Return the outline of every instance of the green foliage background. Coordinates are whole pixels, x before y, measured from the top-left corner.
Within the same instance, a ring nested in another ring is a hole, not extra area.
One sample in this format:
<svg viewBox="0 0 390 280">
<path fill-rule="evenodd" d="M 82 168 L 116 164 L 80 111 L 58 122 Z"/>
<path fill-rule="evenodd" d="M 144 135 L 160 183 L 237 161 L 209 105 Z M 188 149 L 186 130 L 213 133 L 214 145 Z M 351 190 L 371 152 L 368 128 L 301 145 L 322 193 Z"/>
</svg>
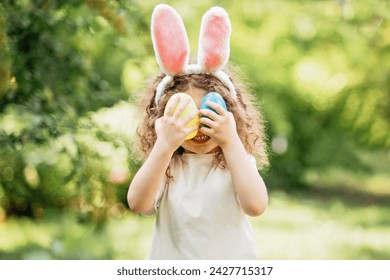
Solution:
<svg viewBox="0 0 390 280">
<path fill-rule="evenodd" d="M 126 192 L 131 179 L 141 164 L 136 142 L 135 132 L 139 119 L 139 111 L 134 104 L 136 93 L 142 89 L 146 80 L 158 72 L 151 43 L 149 27 L 151 11 L 158 1 L 102 0 L 77 0 L 63 1 L 33 0 L 3 0 L 0 5 L 0 224 L 15 216 L 38 220 L 70 212 L 79 222 L 101 226 L 110 218 L 120 218 L 127 213 Z M 212 5 L 221 5 L 228 11 L 232 22 L 231 62 L 239 66 L 253 90 L 267 121 L 268 142 L 271 166 L 262 173 L 270 190 L 309 191 L 354 185 L 359 192 L 373 191 L 389 198 L 390 192 L 390 44 L 389 1 L 293 1 L 279 0 L 219 1 L 203 0 L 199 1 L 168 1 L 183 17 L 194 54 L 196 50 L 201 16 Z M 374 178 L 371 183 L 359 185 L 359 181 L 347 178 Z"/>
</svg>

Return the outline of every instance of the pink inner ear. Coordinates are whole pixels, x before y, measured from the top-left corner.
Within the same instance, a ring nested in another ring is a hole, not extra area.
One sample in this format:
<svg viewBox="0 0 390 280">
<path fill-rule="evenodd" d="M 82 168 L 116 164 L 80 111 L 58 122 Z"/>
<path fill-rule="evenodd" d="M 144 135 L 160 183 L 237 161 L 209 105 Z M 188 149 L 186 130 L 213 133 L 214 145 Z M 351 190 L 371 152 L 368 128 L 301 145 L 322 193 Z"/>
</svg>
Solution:
<svg viewBox="0 0 390 280">
<path fill-rule="evenodd" d="M 168 74 L 173 76 L 184 71 L 184 69 L 188 62 L 189 52 L 189 44 L 184 25 L 179 15 L 171 8 L 165 5 L 160 5 L 161 8 L 154 11 L 152 23 L 152 31 L 157 59 L 163 71 Z"/>
<path fill-rule="evenodd" d="M 229 19 L 228 18 L 226 12 L 221 13 L 218 9 L 218 11 L 208 12 L 203 19 L 201 32 L 200 39 L 200 58 L 202 61 L 200 62 L 206 70 L 212 71 L 216 71 L 223 67 L 227 63 L 229 56 L 229 45 L 231 28 Z"/>
</svg>

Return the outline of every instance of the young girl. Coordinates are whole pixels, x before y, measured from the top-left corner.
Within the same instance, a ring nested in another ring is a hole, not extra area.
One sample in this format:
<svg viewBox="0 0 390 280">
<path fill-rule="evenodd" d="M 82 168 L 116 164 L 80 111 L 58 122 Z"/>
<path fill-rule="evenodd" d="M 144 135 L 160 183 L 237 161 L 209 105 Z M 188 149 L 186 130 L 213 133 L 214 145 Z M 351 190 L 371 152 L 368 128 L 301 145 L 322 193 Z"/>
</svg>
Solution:
<svg viewBox="0 0 390 280">
<path fill-rule="evenodd" d="M 145 162 L 133 179 L 128 192 L 128 204 L 133 211 L 146 215 L 157 213 L 151 259 L 257 259 L 255 240 L 247 215 L 256 216 L 263 214 L 268 202 L 268 197 L 265 185 L 257 169 L 254 154 L 259 160 L 259 165 L 267 164 L 262 122 L 242 86 L 233 82 L 223 70 L 229 56 L 230 21 L 226 13 L 222 8 L 214 7 L 203 16 L 198 54 L 198 65 L 188 65 L 189 45 L 183 22 L 178 14 L 168 5 L 157 5 L 152 16 L 152 38 L 158 63 L 164 73 L 158 76 L 145 94 L 146 106 L 146 115 L 139 131 L 143 151 L 146 156 Z M 204 95 L 211 91 L 219 93 L 225 101 L 227 110 L 223 109 L 221 105 L 209 101 L 205 104 L 216 111 L 204 109 L 191 113 L 185 119 L 179 118 L 189 102 L 180 102 L 180 97 L 175 93 L 184 92 L 191 96 L 198 108 Z M 201 116 L 199 126 L 186 126 L 197 114 Z M 185 140 L 186 136 L 193 131 L 197 131 L 195 138 Z M 172 96 L 173 100 L 166 108 L 168 101 Z"/>
</svg>

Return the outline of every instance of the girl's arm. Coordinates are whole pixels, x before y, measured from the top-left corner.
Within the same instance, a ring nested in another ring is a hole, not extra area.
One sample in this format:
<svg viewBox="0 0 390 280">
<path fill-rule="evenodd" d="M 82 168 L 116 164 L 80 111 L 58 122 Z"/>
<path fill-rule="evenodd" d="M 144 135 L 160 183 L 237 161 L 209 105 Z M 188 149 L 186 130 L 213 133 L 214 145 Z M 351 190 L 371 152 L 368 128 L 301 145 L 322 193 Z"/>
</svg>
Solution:
<svg viewBox="0 0 390 280">
<path fill-rule="evenodd" d="M 268 196 L 265 184 L 256 167 L 251 161 L 239 137 L 235 138 L 221 146 L 225 159 L 231 173 L 236 192 L 242 208 L 247 215 L 254 216 L 259 216 L 264 212 L 268 204 Z"/>
<path fill-rule="evenodd" d="M 150 154 L 131 182 L 128 192 L 127 198 L 129 206 L 134 212 L 144 214 L 149 214 L 153 208 L 154 200 L 159 188 L 164 181 L 166 171 L 168 167 L 173 154 L 183 142 L 188 134 L 197 129 L 197 126 L 189 127 L 184 127 L 190 120 L 196 116 L 197 112 L 190 114 L 184 119 L 179 119 L 181 114 L 187 106 L 189 102 L 181 102 L 178 109 L 175 112 L 174 109 L 180 101 L 180 97 L 172 97 L 178 99 L 171 104 L 170 108 L 167 108 L 167 115 L 156 120 L 155 126 L 157 137 L 156 142 Z"/>
<path fill-rule="evenodd" d="M 144 214 L 149 214 L 153 207 L 155 197 L 158 190 L 164 180 L 165 173 L 167 169 L 173 153 L 163 147 L 159 141 L 156 142 L 149 156 L 134 177 L 130 185 L 127 198 L 129 206 L 134 212 Z"/>
<path fill-rule="evenodd" d="M 200 114 L 210 118 L 200 118 L 201 123 L 210 127 L 201 127 L 201 132 L 211 137 L 221 148 L 228 166 L 231 173 L 237 196 L 240 202 L 242 208 L 245 213 L 251 216 L 257 216 L 262 214 L 266 209 L 268 202 L 268 196 L 265 184 L 256 167 L 251 161 L 237 133 L 234 117 L 232 113 L 224 110 L 221 106 L 213 102 L 207 102 L 206 104 L 217 111 L 218 114 L 206 109 L 200 110 Z"/>
</svg>

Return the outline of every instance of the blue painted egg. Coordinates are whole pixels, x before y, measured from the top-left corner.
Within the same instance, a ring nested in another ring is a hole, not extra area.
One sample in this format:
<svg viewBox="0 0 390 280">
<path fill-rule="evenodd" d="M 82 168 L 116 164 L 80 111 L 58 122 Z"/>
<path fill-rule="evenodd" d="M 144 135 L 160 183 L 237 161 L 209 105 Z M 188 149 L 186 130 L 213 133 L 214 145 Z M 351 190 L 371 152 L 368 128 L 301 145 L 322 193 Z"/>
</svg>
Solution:
<svg viewBox="0 0 390 280">
<path fill-rule="evenodd" d="M 223 107 L 223 109 L 227 111 L 226 103 L 220 94 L 216 92 L 210 92 L 204 96 L 202 100 L 200 105 L 200 109 L 207 109 L 212 111 L 218 114 L 215 110 L 205 104 L 207 103 L 205 102 L 210 101 L 216 103 Z M 202 126 L 209 127 L 206 125 L 202 124 Z M 202 116 L 200 117 L 204 117 L 206 116 Z"/>
<path fill-rule="evenodd" d="M 211 110 L 216 113 L 216 111 L 208 106 L 206 104 L 207 101 L 211 101 L 220 105 L 226 110 L 227 110 L 227 108 L 224 100 L 219 93 L 215 92 L 210 92 L 204 96 L 202 100 L 200 105 L 200 109 L 206 109 Z"/>
</svg>

